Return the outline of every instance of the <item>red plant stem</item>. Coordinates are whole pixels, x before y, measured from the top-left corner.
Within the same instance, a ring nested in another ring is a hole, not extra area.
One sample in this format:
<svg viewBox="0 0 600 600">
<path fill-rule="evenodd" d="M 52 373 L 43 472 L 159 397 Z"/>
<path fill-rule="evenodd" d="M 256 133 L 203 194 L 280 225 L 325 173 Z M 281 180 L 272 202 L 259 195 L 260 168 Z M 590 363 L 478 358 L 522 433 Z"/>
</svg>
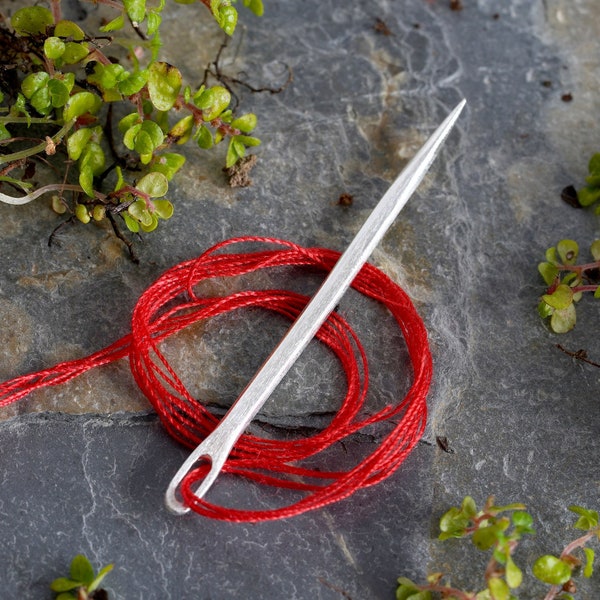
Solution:
<svg viewBox="0 0 600 600">
<path fill-rule="evenodd" d="M 54 23 L 58 23 L 62 18 L 61 8 L 60 4 L 61 0 L 51 0 L 51 8 L 54 21 Z"/>
<path fill-rule="evenodd" d="M 584 271 L 593 269 L 600 268 L 600 261 L 595 261 L 595 262 L 578 265 L 557 265 L 557 268 L 561 271 L 569 271 L 577 273 L 580 276 Z"/>
<path fill-rule="evenodd" d="M 573 293 L 584 292 L 594 292 L 598 289 L 598 284 L 593 285 L 592 283 L 592 285 L 588 285 L 576 286 L 572 288 Z"/>
</svg>

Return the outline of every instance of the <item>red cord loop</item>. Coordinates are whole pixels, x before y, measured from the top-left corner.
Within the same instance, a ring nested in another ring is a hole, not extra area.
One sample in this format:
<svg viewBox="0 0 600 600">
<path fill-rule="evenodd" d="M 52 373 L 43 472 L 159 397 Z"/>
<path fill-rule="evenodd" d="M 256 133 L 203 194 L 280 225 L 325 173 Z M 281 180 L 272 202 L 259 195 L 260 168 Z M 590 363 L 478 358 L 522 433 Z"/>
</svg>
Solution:
<svg viewBox="0 0 600 600">
<path fill-rule="evenodd" d="M 184 502 L 197 513 L 213 518 L 231 521 L 255 522 L 294 516 L 346 498 L 358 490 L 382 481 L 396 470 L 422 436 L 426 419 L 426 398 L 432 375 L 432 365 L 425 326 L 406 293 L 377 268 L 366 264 L 351 285 L 360 293 L 385 305 L 394 317 L 405 339 L 413 371 L 413 382 L 405 397 L 396 406 L 388 406 L 367 417 L 361 416 L 368 385 L 367 359 L 357 336 L 344 318 L 334 312 L 320 329 L 316 337 L 331 349 L 340 362 L 346 376 L 347 392 L 337 413 L 323 430 L 303 439 L 288 441 L 267 439 L 245 434 L 238 441 L 223 470 L 264 485 L 288 489 L 302 493 L 303 497 L 285 507 L 268 510 L 247 510 L 218 506 L 194 495 L 195 486 L 206 474 L 208 465 L 200 465 L 186 476 L 180 486 Z M 196 322 L 241 308 L 260 307 L 279 313 L 292 320 L 299 315 L 310 298 L 289 291 L 275 290 L 244 291 L 221 297 L 197 296 L 193 288 L 204 280 L 242 275 L 266 268 L 286 266 L 307 266 L 329 272 L 341 254 L 331 250 L 319 248 L 303 248 L 292 243 L 271 238 L 244 237 L 228 240 L 214 246 L 197 258 L 177 265 L 166 272 L 142 294 L 133 312 L 131 333 L 106 348 L 83 359 L 61 363 L 54 367 L 0 384 L 0 407 L 16 401 L 38 388 L 64 383 L 92 368 L 128 356 L 134 379 L 153 406 L 170 435 L 188 447 L 195 447 L 217 426 L 218 420 L 199 400 L 192 397 L 160 351 L 159 345 L 162 340 Z M 346 471 L 324 471 L 301 465 L 304 461 L 366 427 L 393 418 L 393 426 L 373 452 Z M 280 248 L 240 253 L 220 253 L 222 249 L 243 242 L 274 244 Z"/>
</svg>

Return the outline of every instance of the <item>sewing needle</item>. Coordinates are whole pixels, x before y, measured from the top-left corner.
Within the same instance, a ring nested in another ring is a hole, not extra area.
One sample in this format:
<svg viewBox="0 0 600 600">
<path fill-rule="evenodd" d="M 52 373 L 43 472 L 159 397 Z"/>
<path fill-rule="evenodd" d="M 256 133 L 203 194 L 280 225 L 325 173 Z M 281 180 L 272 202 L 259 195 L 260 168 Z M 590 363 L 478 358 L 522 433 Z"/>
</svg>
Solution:
<svg viewBox="0 0 600 600">
<path fill-rule="evenodd" d="M 210 461 L 210 469 L 195 493 L 201 499 L 213 484 L 236 442 L 333 310 L 377 245 L 426 174 L 467 102 L 462 100 L 426 142 L 388 189 L 321 286 L 272 353 L 210 435 L 193 451 L 174 476 L 166 491 L 165 502 L 168 509 L 175 514 L 182 515 L 190 510 L 178 497 L 177 491 L 181 482 L 194 465 L 201 460 Z"/>
</svg>

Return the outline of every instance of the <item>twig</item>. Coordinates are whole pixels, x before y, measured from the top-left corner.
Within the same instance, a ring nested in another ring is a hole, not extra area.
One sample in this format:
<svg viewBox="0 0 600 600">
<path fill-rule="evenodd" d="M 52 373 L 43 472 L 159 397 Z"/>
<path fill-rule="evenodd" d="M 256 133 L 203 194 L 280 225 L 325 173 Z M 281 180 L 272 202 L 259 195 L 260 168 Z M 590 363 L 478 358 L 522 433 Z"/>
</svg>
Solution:
<svg viewBox="0 0 600 600">
<path fill-rule="evenodd" d="M 574 352 L 566 349 L 560 344 L 556 344 L 556 347 L 561 351 L 571 357 L 591 365 L 595 367 L 600 368 L 600 363 L 597 363 L 587 358 L 587 353 L 585 350 L 581 349 Z"/>
</svg>

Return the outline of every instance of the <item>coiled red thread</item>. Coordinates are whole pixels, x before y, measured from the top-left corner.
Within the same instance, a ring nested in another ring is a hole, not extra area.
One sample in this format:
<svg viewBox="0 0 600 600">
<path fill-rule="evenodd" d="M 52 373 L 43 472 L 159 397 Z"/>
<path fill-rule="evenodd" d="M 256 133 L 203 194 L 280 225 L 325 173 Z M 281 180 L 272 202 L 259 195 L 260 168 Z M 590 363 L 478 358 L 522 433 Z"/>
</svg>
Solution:
<svg viewBox="0 0 600 600">
<path fill-rule="evenodd" d="M 368 385 L 367 358 L 358 337 L 344 318 L 334 311 L 315 336 L 331 350 L 340 362 L 347 380 L 347 392 L 337 413 L 323 430 L 305 438 L 289 441 L 266 439 L 244 433 L 238 441 L 223 470 L 259 484 L 292 490 L 302 494 L 302 498 L 284 507 L 265 510 L 245 510 L 213 504 L 194 495 L 195 486 L 207 473 L 208 465 L 200 464 L 185 477 L 180 487 L 185 504 L 205 517 L 238 522 L 257 522 L 289 517 L 328 505 L 387 478 L 399 467 L 423 434 L 427 415 L 426 398 L 432 377 L 432 364 L 425 325 L 404 291 L 377 268 L 366 263 L 351 286 L 362 294 L 379 302 L 388 308 L 401 330 L 407 346 L 413 372 L 412 384 L 403 399 L 366 417 L 361 416 Z M 219 420 L 199 400 L 192 397 L 160 351 L 159 342 L 196 322 L 241 308 L 259 307 L 279 313 L 294 320 L 311 298 L 285 290 L 249 290 L 221 297 L 200 297 L 193 288 L 204 280 L 242 275 L 271 267 L 304 266 L 330 272 L 341 254 L 321 248 L 305 248 L 289 242 L 272 238 L 247 236 L 228 240 L 215 245 L 197 258 L 178 264 L 167 271 L 142 294 L 133 312 L 131 333 L 104 349 L 85 358 L 61 363 L 49 369 L 18 377 L 0 385 L 0 407 L 13 403 L 39 388 L 65 383 L 90 369 L 128 356 L 135 381 L 153 406 L 170 435 L 190 448 L 197 446 L 218 424 Z M 366 427 L 384 421 L 391 423 L 391 428 L 372 452 L 346 471 L 326 471 L 301 464 Z M 254 242 L 279 246 L 275 249 L 238 253 L 219 251 L 242 242 Z"/>
</svg>

